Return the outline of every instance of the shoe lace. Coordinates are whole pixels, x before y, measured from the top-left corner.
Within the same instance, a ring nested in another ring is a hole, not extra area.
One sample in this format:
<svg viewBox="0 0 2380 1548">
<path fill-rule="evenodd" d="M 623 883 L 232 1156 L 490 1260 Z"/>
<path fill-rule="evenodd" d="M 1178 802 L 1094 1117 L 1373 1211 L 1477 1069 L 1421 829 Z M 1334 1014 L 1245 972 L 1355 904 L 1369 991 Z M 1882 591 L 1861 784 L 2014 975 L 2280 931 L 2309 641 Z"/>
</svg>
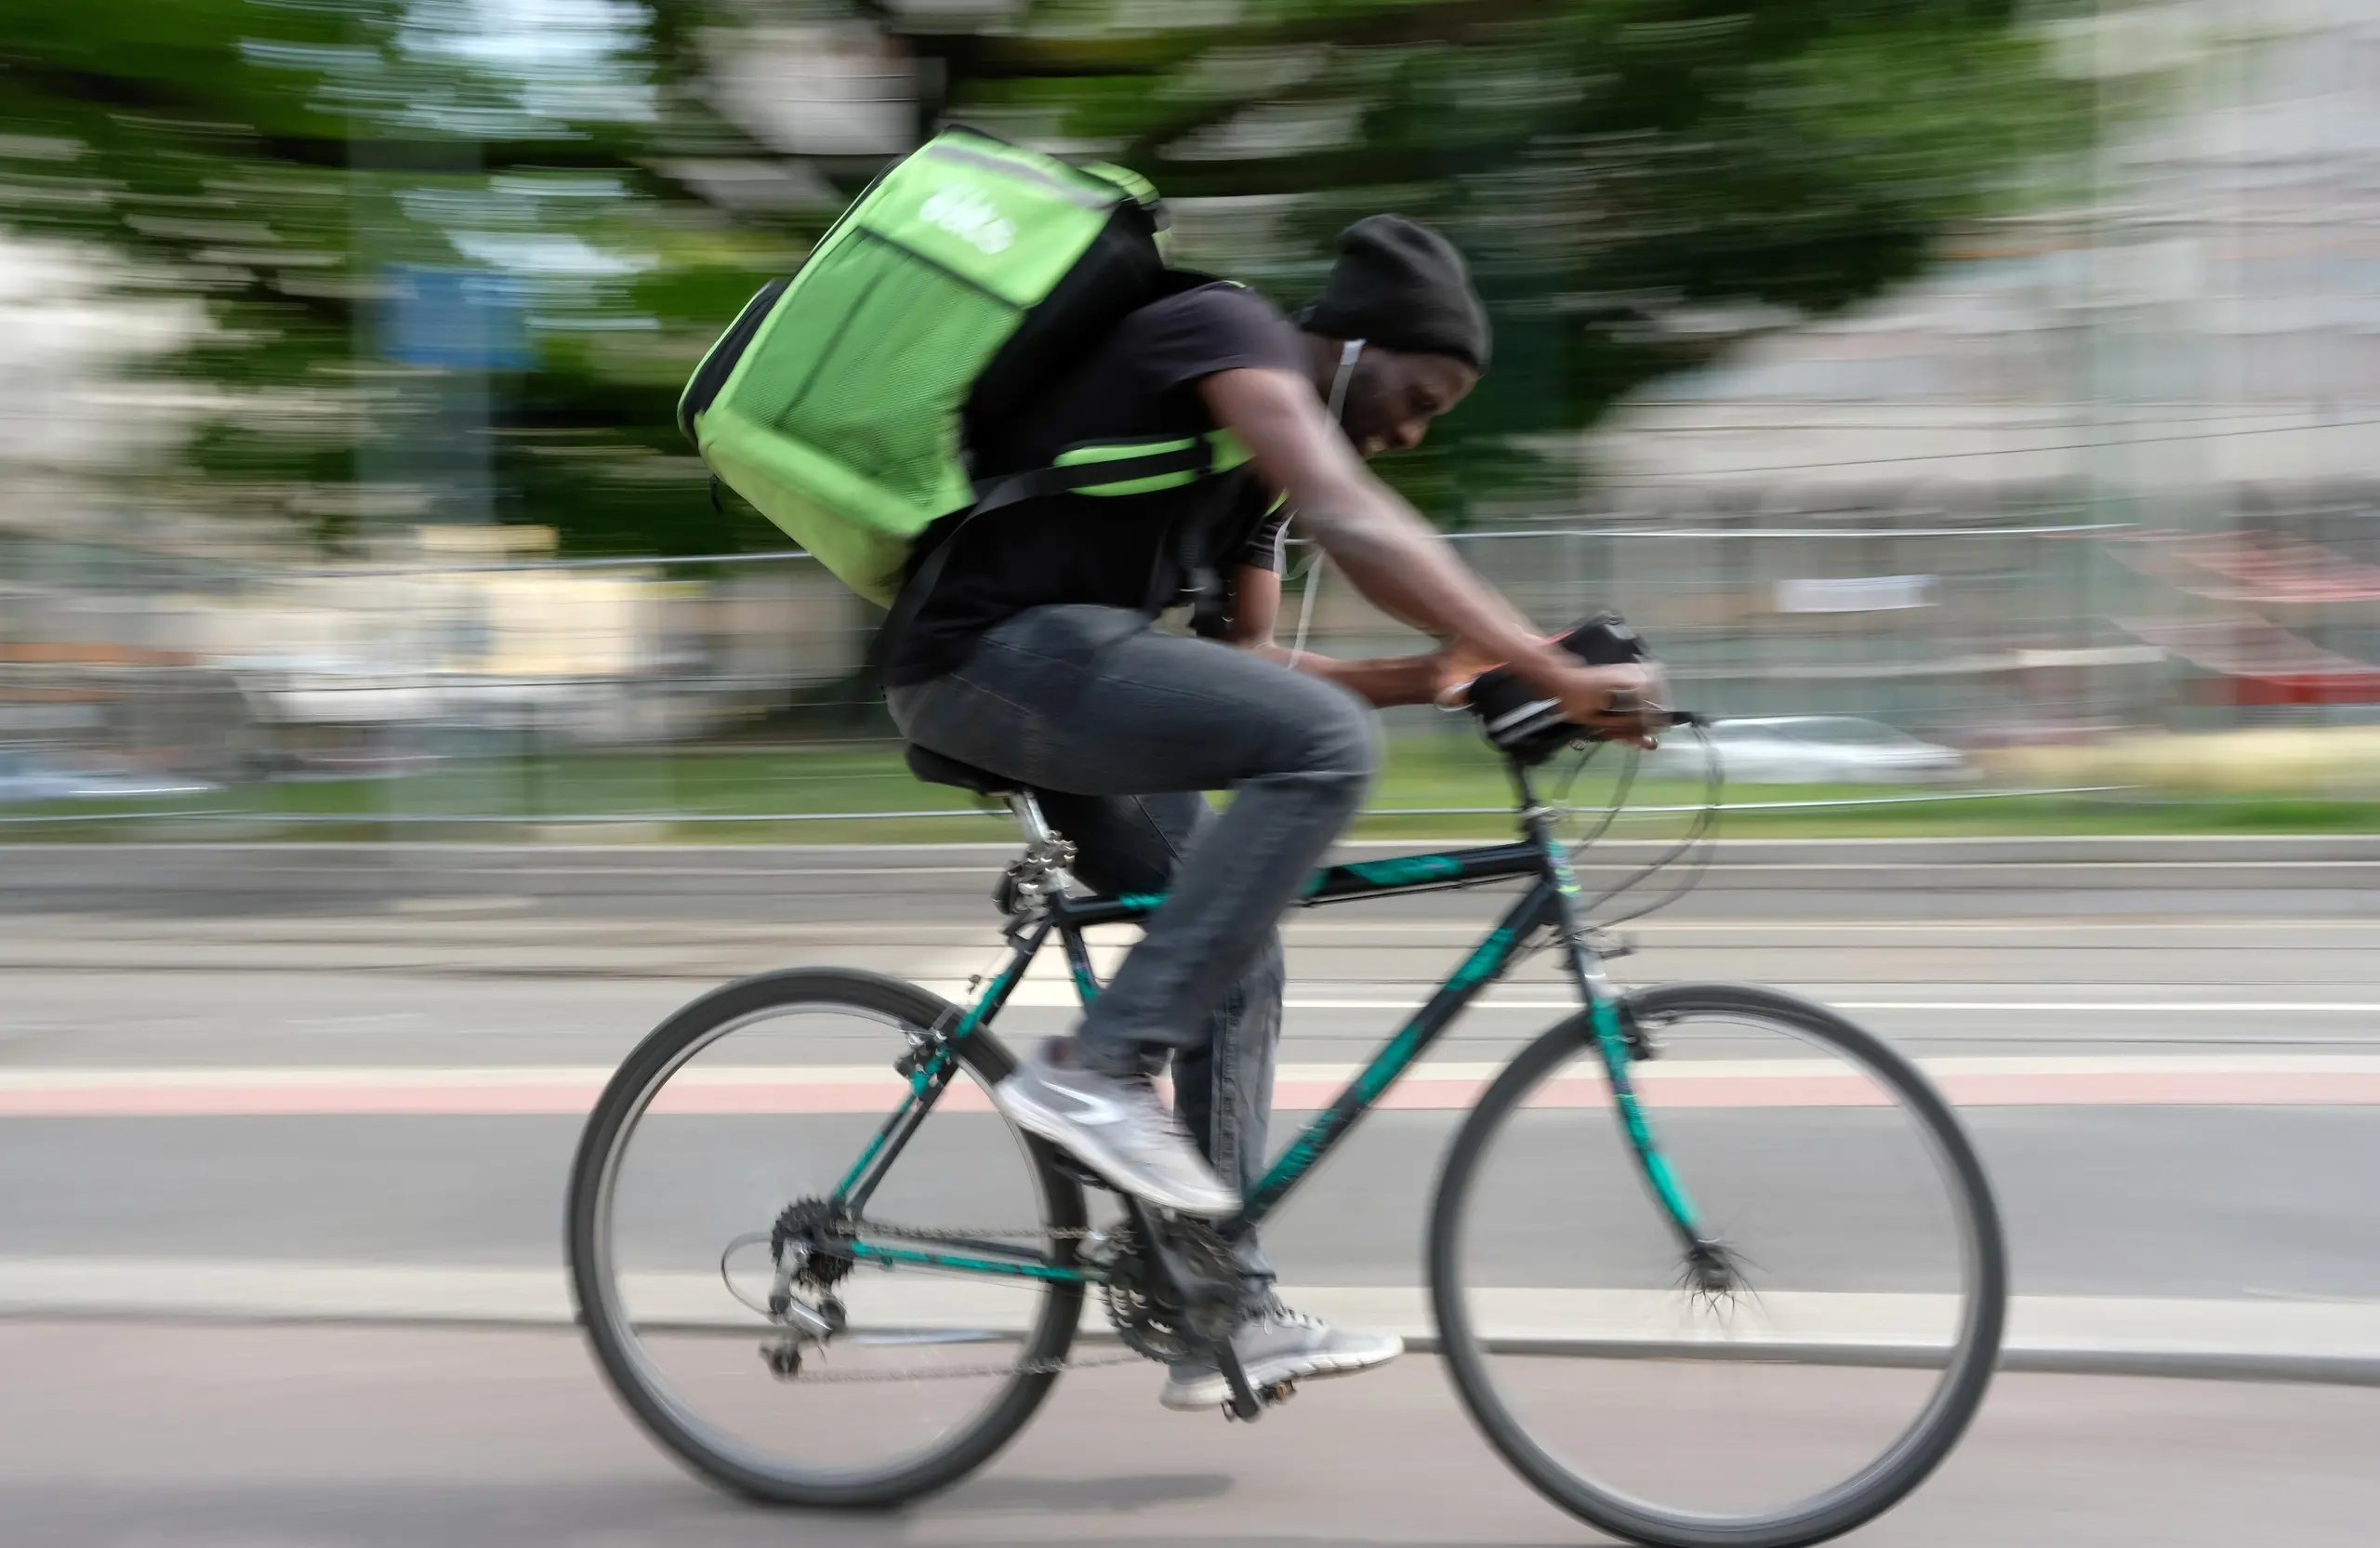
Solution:
<svg viewBox="0 0 2380 1548">
<path fill-rule="evenodd" d="M 1144 1075 L 1123 1079 L 1124 1097 L 1150 1125 L 1151 1129 L 1195 1147 L 1189 1132 L 1177 1113 L 1159 1096 L 1153 1078 Z"/>
<path fill-rule="evenodd" d="M 1254 1307 L 1254 1318 L 1266 1322 L 1312 1330 L 1320 1330 L 1326 1326 L 1320 1318 L 1290 1308 L 1284 1303 L 1276 1293 L 1268 1292 Z"/>
</svg>

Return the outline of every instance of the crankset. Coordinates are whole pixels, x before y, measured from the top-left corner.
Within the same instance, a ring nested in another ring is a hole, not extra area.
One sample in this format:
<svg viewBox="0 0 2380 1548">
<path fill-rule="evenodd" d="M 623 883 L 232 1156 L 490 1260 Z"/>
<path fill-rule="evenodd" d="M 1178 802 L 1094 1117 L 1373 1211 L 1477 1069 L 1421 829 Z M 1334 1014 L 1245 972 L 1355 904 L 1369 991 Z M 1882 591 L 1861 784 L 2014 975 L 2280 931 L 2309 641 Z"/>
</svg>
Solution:
<svg viewBox="0 0 2380 1548">
<path fill-rule="evenodd" d="M 1169 1363 L 1188 1359 L 1211 1361 L 1224 1378 L 1230 1395 L 1223 1410 L 1227 1418 L 1252 1422 L 1265 1407 L 1286 1400 L 1295 1389 L 1291 1381 L 1253 1386 L 1232 1342 L 1242 1319 L 1243 1285 L 1231 1245 L 1205 1223 L 1183 1217 L 1161 1217 L 1136 1199 L 1126 1199 L 1129 1221 L 1107 1235 L 1101 1255 L 1108 1271 L 1104 1291 L 1111 1322 L 1126 1345 L 1149 1358 Z"/>
<path fill-rule="evenodd" d="M 1085 1240 L 1084 1261 L 1096 1268 L 1111 1325 L 1133 1358 L 1169 1364 L 1190 1359 L 1213 1363 L 1228 1387 L 1225 1417 L 1247 1422 L 1294 1394 L 1293 1381 L 1255 1385 L 1231 1343 L 1243 1319 L 1244 1287 L 1232 1245 L 1204 1221 L 1161 1213 L 1126 1197 L 1127 1218 L 1111 1228 L 934 1229 L 869 1223 L 867 1232 L 933 1239 L 1055 1237 Z M 808 1356 L 825 1353 L 849 1326 L 838 1291 L 853 1265 L 844 1247 L 857 1224 L 837 1203 L 807 1197 L 785 1208 L 770 1231 L 737 1237 L 722 1255 L 721 1271 L 731 1294 L 776 1326 L 777 1334 L 759 1348 L 763 1364 L 779 1381 L 875 1381 L 1053 1373 L 1071 1365 L 1119 1363 L 1057 1359 L 899 1373 L 818 1370 Z M 765 1304 L 741 1293 L 729 1272 L 728 1255 L 766 1243 L 773 1272 Z"/>
</svg>

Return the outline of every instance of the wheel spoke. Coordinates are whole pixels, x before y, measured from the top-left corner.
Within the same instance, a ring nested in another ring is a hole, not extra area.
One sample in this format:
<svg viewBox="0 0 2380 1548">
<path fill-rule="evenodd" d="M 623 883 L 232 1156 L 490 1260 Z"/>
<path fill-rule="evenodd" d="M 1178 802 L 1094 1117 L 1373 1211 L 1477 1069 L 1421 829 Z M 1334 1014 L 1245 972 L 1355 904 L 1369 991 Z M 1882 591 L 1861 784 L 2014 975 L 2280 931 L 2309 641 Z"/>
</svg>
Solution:
<svg viewBox="0 0 2380 1548">
<path fill-rule="evenodd" d="M 1996 1350 L 2005 1274 L 1995 1215 L 1970 1147 L 1924 1082 L 1882 1045 L 1831 1014 L 1768 992 L 1677 987 L 1641 996 L 1636 1008 L 1664 1051 L 1633 1071 L 1667 1158 L 1697 1199 L 1711 1249 L 1685 1252 L 1646 1191 L 1607 1187 L 1633 1165 L 1587 1052 L 1568 1028 L 1548 1034 L 1495 1084 L 1459 1136 L 1432 1227 L 1433 1290 L 1458 1385 L 1500 1449 L 1549 1497 L 1602 1528 L 1652 1543 L 1804 1542 L 1867 1519 L 1916 1484 L 1952 1443 L 1978 1401 Z"/>
<path fill-rule="evenodd" d="M 654 1435 L 704 1471 L 739 1489 L 800 1503 L 858 1504 L 907 1498 L 973 1467 L 1024 1423 L 1066 1357 L 1083 1291 L 1071 1264 L 1083 1224 L 1080 1190 L 989 1110 L 972 1057 L 961 1057 L 952 1083 L 973 1091 L 901 1128 L 899 1153 L 867 1170 L 867 1221 L 834 1197 L 906 1087 L 891 1069 L 916 1027 L 932 1025 L 949 1007 L 922 992 L 861 973 L 797 972 L 734 985 L 672 1018 L 629 1058 L 591 1117 L 572 1182 L 571 1261 L 591 1342 L 607 1375 Z M 800 1091 L 801 1068 L 872 1043 L 884 1058 L 886 1100 L 878 1118 L 750 1094 Z M 860 1269 L 852 1259 L 874 1236 L 885 1248 L 1015 1264 L 1012 1272 L 951 1274 L 911 1264 Z M 916 1243 L 904 1221 L 990 1220 L 1001 1224 Z"/>
</svg>

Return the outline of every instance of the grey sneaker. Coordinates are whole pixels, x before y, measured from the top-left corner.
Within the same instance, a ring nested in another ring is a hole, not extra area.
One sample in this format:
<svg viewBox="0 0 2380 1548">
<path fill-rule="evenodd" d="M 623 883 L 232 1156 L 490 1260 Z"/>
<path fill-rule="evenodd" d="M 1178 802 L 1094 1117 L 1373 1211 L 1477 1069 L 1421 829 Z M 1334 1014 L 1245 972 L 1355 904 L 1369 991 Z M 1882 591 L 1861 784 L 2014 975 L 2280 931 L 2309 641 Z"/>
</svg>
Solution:
<svg viewBox="0 0 2380 1548">
<path fill-rule="evenodd" d="M 1269 1295 L 1256 1317 L 1236 1333 L 1233 1342 L 1251 1386 L 1260 1388 L 1294 1379 L 1350 1374 L 1386 1363 L 1403 1353 L 1403 1340 L 1394 1335 L 1336 1330 L 1317 1318 L 1290 1310 Z M 1229 1386 L 1218 1367 L 1196 1359 L 1174 1362 L 1159 1400 L 1168 1409 L 1193 1410 L 1220 1407 L 1229 1398 Z"/>
<path fill-rule="evenodd" d="M 1012 1122 L 1064 1149 L 1120 1189 L 1151 1203 L 1197 1216 L 1225 1217 L 1239 1211 L 1242 1197 L 1217 1178 L 1147 1078 L 1117 1078 L 1078 1065 L 1053 1064 L 1047 1043 L 990 1092 L 994 1104 Z"/>
</svg>

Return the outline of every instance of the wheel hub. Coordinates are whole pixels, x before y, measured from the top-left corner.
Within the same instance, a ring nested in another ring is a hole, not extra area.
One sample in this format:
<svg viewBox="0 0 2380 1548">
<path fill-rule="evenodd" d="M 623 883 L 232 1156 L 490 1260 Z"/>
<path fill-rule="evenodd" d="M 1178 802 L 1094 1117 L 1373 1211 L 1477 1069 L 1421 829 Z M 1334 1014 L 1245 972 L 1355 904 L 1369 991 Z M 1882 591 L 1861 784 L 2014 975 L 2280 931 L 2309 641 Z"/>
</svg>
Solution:
<svg viewBox="0 0 2380 1548">
<path fill-rule="evenodd" d="M 825 1290 L 847 1276 L 853 1264 L 849 1255 L 828 1248 L 829 1241 L 849 1238 L 849 1214 L 839 1203 L 813 1197 L 796 1201 L 782 1211 L 772 1229 L 770 1242 L 772 1262 L 782 1268 L 788 1250 L 799 1255 L 791 1281 L 812 1290 Z"/>
</svg>

